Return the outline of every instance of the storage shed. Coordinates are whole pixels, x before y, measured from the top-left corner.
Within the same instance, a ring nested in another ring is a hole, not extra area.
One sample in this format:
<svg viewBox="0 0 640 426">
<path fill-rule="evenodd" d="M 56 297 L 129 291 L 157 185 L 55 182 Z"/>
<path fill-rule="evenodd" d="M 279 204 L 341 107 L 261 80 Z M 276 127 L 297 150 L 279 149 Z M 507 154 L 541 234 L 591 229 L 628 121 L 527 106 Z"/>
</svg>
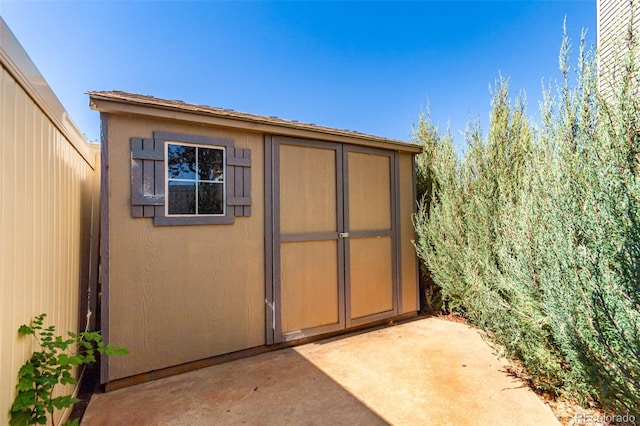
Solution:
<svg viewBox="0 0 640 426">
<path fill-rule="evenodd" d="M 411 218 L 415 204 L 414 156 L 421 148 L 413 144 L 342 130 L 122 92 L 90 92 L 90 107 L 101 112 L 102 174 L 101 270 L 102 278 L 102 330 L 106 341 L 129 348 L 131 355 L 111 358 L 103 362 L 101 380 L 110 390 L 146 378 L 155 378 L 214 362 L 222 357 L 253 353 L 266 347 L 414 315 L 418 308 L 417 260 L 412 243 L 414 233 Z"/>
</svg>

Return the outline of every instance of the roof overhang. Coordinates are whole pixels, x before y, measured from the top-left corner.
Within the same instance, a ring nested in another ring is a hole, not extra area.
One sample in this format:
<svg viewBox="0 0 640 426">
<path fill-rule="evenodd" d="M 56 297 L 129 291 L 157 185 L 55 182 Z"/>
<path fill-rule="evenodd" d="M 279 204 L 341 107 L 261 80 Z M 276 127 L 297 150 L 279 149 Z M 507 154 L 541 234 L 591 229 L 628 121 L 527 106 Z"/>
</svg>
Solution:
<svg viewBox="0 0 640 426">
<path fill-rule="evenodd" d="M 238 112 L 231 110 L 187 103 L 180 101 L 161 99 L 149 96 L 117 91 L 101 92 L 92 91 L 87 93 L 90 97 L 90 107 L 95 110 L 109 114 L 133 116 L 141 116 L 173 120 L 246 131 L 250 132 L 346 143 L 413 153 L 418 153 L 422 151 L 422 147 L 411 143 L 370 135 L 348 130 L 337 129 L 273 117 L 269 117 Z"/>
</svg>

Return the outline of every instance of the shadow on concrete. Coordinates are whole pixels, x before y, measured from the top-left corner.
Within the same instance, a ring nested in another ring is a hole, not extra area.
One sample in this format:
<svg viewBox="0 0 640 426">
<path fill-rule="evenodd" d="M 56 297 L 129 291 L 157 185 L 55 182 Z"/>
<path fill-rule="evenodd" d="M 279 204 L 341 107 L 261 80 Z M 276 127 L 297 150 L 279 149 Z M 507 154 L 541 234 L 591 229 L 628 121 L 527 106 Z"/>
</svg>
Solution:
<svg viewBox="0 0 640 426">
<path fill-rule="evenodd" d="M 293 349 L 286 349 L 209 367 L 195 371 L 107 393 L 94 395 L 82 421 L 82 425 L 201 425 L 224 424 L 274 425 L 293 424 L 320 425 L 387 425 L 385 421 L 328 376 Z"/>
</svg>

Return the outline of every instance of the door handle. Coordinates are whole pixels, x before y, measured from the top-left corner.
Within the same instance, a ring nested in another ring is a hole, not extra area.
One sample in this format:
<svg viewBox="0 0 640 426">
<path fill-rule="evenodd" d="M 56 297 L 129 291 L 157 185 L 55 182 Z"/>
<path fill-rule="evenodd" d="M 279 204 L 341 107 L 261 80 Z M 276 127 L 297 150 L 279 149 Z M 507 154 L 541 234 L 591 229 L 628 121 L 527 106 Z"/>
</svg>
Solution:
<svg viewBox="0 0 640 426">
<path fill-rule="evenodd" d="M 347 232 L 342 232 L 338 234 L 339 238 L 347 238 L 349 237 L 349 233 Z"/>
</svg>

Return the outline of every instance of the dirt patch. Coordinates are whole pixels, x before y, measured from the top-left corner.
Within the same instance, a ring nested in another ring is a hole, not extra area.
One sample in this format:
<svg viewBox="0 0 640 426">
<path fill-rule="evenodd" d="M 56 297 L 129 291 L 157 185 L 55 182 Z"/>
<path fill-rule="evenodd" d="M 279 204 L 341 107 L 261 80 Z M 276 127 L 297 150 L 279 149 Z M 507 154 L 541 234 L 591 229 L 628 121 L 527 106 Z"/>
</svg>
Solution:
<svg viewBox="0 0 640 426">
<path fill-rule="evenodd" d="M 561 398 L 545 401 L 551 408 L 558 419 L 564 426 L 571 425 L 581 425 L 585 424 L 597 426 L 598 425 L 610 425 L 611 423 L 597 420 L 605 418 L 605 414 L 602 410 L 596 409 L 586 409 L 580 406 L 577 402 Z"/>
<path fill-rule="evenodd" d="M 510 364 L 506 371 L 511 375 L 518 378 L 526 383 L 552 410 L 554 414 L 562 424 L 562 426 L 588 424 L 594 426 L 608 425 L 612 423 L 601 421 L 597 419 L 604 419 L 605 415 L 604 411 L 596 407 L 587 408 L 583 407 L 576 401 L 565 398 L 557 397 L 550 393 L 542 391 L 536 387 L 528 376 L 525 369 L 521 366 L 517 360 L 509 360 Z"/>
<path fill-rule="evenodd" d="M 606 416 L 604 411 L 596 407 L 586 408 L 581 406 L 577 401 L 564 398 L 555 397 L 551 394 L 542 392 L 534 386 L 525 369 L 519 364 L 517 360 L 509 360 L 510 364 L 506 371 L 511 375 L 523 381 L 539 396 L 541 400 L 551 408 L 554 414 L 562 424 L 564 426 L 577 426 L 583 424 L 588 424 L 592 426 L 603 426 L 616 424 L 604 421 Z M 454 314 L 448 314 L 440 313 L 434 316 L 440 319 L 457 323 L 469 324 L 465 318 Z"/>
<path fill-rule="evenodd" d="M 454 314 L 450 314 L 438 313 L 439 314 L 433 315 L 437 318 L 447 321 L 458 323 L 467 324 L 468 326 L 468 321 L 463 317 Z"/>
</svg>

